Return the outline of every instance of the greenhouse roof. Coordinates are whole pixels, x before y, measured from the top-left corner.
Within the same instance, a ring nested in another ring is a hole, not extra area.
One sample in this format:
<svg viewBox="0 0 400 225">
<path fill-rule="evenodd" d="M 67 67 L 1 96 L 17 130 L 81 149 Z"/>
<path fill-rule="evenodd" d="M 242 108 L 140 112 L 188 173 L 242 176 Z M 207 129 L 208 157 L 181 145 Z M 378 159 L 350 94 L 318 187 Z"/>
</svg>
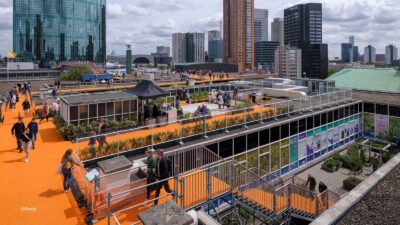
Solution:
<svg viewBox="0 0 400 225">
<path fill-rule="evenodd" d="M 343 69 L 343 70 L 335 74 L 327 79 L 329 81 L 335 81 L 338 88 L 348 88 L 362 90 L 378 91 L 389 92 L 400 92 L 400 72 L 394 69 Z"/>
</svg>

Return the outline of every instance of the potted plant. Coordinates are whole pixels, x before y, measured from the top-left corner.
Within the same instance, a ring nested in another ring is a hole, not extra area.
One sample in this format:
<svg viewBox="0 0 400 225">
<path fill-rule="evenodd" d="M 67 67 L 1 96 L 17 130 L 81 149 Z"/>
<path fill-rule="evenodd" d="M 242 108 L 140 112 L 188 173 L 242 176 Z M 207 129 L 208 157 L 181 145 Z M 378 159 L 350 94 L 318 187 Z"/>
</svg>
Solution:
<svg viewBox="0 0 400 225">
<path fill-rule="evenodd" d="M 324 170 L 328 172 L 332 173 L 336 171 L 337 164 L 335 159 L 331 158 L 327 158 L 329 159 L 325 160 L 321 167 Z"/>
<path fill-rule="evenodd" d="M 343 187 L 348 190 L 350 190 L 354 189 L 357 185 L 361 183 L 362 181 L 361 179 L 357 178 L 357 173 L 362 169 L 363 163 L 360 157 L 354 156 L 355 155 L 350 155 L 348 158 L 348 162 L 351 168 L 352 172 L 352 176 L 349 177 L 344 180 L 343 181 Z"/>
</svg>

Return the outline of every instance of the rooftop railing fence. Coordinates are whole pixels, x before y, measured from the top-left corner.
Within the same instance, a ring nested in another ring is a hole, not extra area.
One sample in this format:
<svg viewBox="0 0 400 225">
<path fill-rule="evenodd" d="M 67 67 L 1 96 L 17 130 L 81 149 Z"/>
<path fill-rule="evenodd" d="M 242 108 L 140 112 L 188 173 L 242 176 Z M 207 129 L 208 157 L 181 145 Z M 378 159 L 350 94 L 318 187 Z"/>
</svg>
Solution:
<svg viewBox="0 0 400 225">
<path fill-rule="evenodd" d="M 158 146 L 176 144 L 183 144 L 184 141 L 203 137 L 204 138 L 217 133 L 229 132 L 242 127 L 246 128 L 251 125 L 285 117 L 289 117 L 300 114 L 348 102 L 352 100 L 352 90 L 337 90 L 337 91 L 329 93 L 287 100 L 279 100 L 275 99 L 274 102 L 257 104 L 255 106 L 225 110 L 210 110 L 207 114 L 203 115 L 194 116 L 190 118 L 179 119 L 175 121 L 139 127 L 127 130 L 119 131 L 106 134 L 95 135 L 76 139 L 76 151 L 81 159 L 84 163 L 108 157 L 132 152 L 136 150 L 148 148 L 153 149 Z M 108 137 L 113 136 L 114 141 L 102 148 L 88 148 L 88 141 L 92 138 L 98 139 L 104 135 Z M 127 133 L 132 134 L 132 136 L 126 136 Z M 236 101 L 232 98 L 232 102 Z"/>
</svg>

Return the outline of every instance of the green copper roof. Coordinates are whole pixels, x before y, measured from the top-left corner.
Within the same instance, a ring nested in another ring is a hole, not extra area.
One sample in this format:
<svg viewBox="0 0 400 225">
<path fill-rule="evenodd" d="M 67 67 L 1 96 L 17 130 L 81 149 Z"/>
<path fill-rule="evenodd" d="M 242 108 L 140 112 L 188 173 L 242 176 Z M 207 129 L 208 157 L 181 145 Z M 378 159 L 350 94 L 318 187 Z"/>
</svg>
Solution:
<svg viewBox="0 0 400 225">
<path fill-rule="evenodd" d="M 343 69 L 343 70 L 331 76 L 327 80 L 336 82 L 336 87 L 341 88 L 347 88 L 363 90 L 370 90 L 390 92 L 400 92 L 400 72 L 394 69 Z"/>
</svg>

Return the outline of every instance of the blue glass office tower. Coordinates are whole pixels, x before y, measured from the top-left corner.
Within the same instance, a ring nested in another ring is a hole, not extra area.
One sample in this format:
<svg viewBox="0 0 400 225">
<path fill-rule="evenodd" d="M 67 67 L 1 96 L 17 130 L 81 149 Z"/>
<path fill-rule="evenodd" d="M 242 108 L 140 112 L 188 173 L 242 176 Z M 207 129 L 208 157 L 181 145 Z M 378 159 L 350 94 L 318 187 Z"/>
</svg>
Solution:
<svg viewBox="0 0 400 225">
<path fill-rule="evenodd" d="M 99 63 L 105 63 L 106 55 L 106 0 L 13 0 L 13 49 L 17 54 L 17 58 L 39 62 L 42 66 L 48 66 L 55 62 L 66 61 L 89 61 Z"/>
</svg>

